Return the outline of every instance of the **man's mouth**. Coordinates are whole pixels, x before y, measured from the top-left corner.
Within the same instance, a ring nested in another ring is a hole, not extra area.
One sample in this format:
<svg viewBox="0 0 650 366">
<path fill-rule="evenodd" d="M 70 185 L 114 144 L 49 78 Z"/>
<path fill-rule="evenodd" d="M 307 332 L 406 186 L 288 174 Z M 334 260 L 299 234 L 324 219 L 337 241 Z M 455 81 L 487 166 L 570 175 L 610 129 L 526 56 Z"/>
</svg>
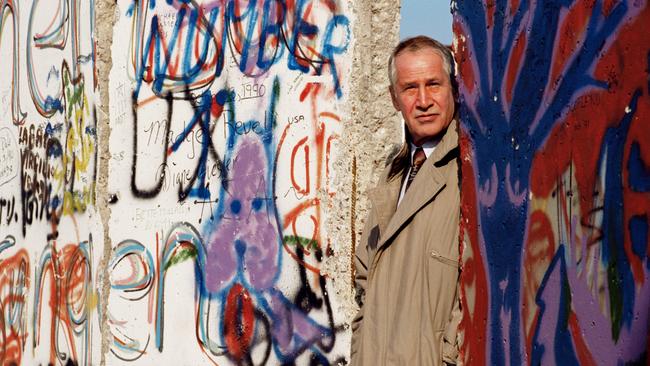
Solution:
<svg viewBox="0 0 650 366">
<path fill-rule="evenodd" d="M 434 119 L 439 115 L 435 114 L 424 114 L 416 116 L 416 119 L 421 120 L 430 120 Z"/>
</svg>

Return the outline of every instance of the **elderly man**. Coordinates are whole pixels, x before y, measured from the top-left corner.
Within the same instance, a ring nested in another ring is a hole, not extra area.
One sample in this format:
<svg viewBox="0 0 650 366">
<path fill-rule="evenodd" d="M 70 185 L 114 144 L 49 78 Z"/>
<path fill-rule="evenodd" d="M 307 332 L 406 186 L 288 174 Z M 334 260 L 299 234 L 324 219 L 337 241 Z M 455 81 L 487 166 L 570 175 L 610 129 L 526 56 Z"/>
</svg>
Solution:
<svg viewBox="0 0 650 366">
<path fill-rule="evenodd" d="M 353 323 L 352 354 L 352 365 L 437 365 L 457 363 L 457 330 L 460 314 L 458 299 L 459 255 L 459 216 L 460 212 L 458 158 L 459 154 L 456 115 L 457 88 L 455 82 L 453 57 L 448 48 L 429 37 L 419 36 L 402 41 L 394 50 L 389 60 L 390 93 L 394 107 L 401 113 L 405 122 L 406 141 L 398 152 L 390 159 L 377 187 L 368 193 L 372 206 L 355 257 L 357 301 L 361 308 Z"/>
</svg>

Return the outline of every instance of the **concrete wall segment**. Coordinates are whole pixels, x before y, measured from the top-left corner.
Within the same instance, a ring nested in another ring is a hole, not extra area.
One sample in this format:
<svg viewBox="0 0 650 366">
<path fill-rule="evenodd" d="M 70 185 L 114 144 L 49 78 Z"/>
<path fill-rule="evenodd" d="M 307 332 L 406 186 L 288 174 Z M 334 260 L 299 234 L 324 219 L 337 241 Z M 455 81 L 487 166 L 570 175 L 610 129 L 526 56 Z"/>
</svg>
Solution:
<svg viewBox="0 0 650 366">
<path fill-rule="evenodd" d="M 305 363 L 312 359 L 324 364 L 344 361 L 349 347 L 348 313 L 340 310 L 351 308 L 347 280 L 337 283 L 337 263 L 348 263 L 349 246 L 330 234 L 331 201 L 341 194 L 333 182 L 340 178 L 339 158 L 345 138 L 341 131 L 348 122 L 354 18 L 346 2 L 227 2 L 134 4 L 117 1 L 121 17 L 115 27 L 111 88 L 120 96 L 111 102 L 118 110 L 112 118 L 111 147 L 115 147 L 109 170 L 112 176 L 127 176 L 127 181 L 111 180 L 109 190 L 120 193 L 110 225 L 113 248 L 111 270 L 122 275 L 112 277 L 108 314 L 111 318 L 111 362 L 130 360 L 134 363 L 171 362 L 182 354 L 183 362 L 254 363 Z M 139 278 L 125 269 L 123 259 L 138 267 Z M 135 30 L 127 34 L 121 30 L 131 27 Z M 127 288 L 141 294 L 127 294 Z M 143 352 L 150 347 L 158 352 Z"/>
<path fill-rule="evenodd" d="M 96 117 L 99 97 L 96 63 L 94 1 L 1 1 L 0 6 L 0 59 L 5 61 L 0 69 L 0 152 L 0 214 L 0 364 L 34 364 L 65 363 L 72 359 L 82 364 L 99 364 L 101 359 L 100 315 L 101 307 L 100 276 L 105 237 L 99 207 L 103 205 L 97 189 L 100 142 Z"/>
<path fill-rule="evenodd" d="M 2 1 L 0 52 L 11 63 L 0 70 L 2 103 L 1 228 L 2 363 L 150 364 L 227 363 L 340 363 L 347 358 L 350 333 L 347 325 L 356 310 L 351 287 L 351 254 L 367 208 L 364 192 L 374 184 L 392 144 L 402 135 L 387 92 L 386 59 L 397 38 L 399 2 L 266 1 L 257 3 L 226 1 L 182 2 L 171 1 L 22 2 Z M 36 190 L 34 179 L 49 190 Z"/>
<path fill-rule="evenodd" d="M 113 243 L 108 229 L 111 215 L 111 203 L 117 195 L 108 191 L 108 182 L 110 178 L 108 167 L 111 156 L 111 150 L 109 144 L 109 137 L 111 133 L 110 115 L 111 95 L 109 85 L 110 71 L 112 67 L 112 55 L 113 27 L 115 20 L 118 15 L 115 1 L 97 0 L 95 11 L 97 19 L 95 33 L 96 34 L 97 70 L 100 96 L 99 100 L 98 117 L 99 144 L 100 158 L 97 189 L 97 195 L 102 203 L 99 208 L 101 218 L 104 230 L 104 245 L 103 256 L 100 262 L 101 280 L 98 284 L 98 288 L 101 288 L 101 314 L 108 314 L 108 302 L 110 291 L 110 281 L 108 273 L 108 262 L 111 255 Z M 101 342 L 101 364 L 105 366 L 110 344 L 110 330 L 107 316 L 102 316 L 100 320 Z"/>
<path fill-rule="evenodd" d="M 340 145 L 341 153 L 336 163 L 337 175 L 335 182 L 338 192 L 347 192 L 333 198 L 331 212 L 336 214 L 328 216 L 328 226 L 338 242 L 342 245 L 330 272 L 337 273 L 335 282 L 337 290 L 348 300 L 343 310 L 350 321 L 356 313 L 352 283 L 353 274 L 352 261 L 354 247 L 359 239 L 369 204 L 366 195 L 367 190 L 376 186 L 378 175 L 384 167 L 387 156 L 394 145 L 400 142 L 401 136 L 400 120 L 391 103 L 388 91 L 387 63 L 388 57 L 394 45 L 398 42 L 399 26 L 399 2 L 389 1 L 356 1 L 352 11 L 355 18 L 353 57 L 350 85 L 350 100 L 347 106 L 349 122 L 344 125 L 342 135 L 345 136 Z"/>
<path fill-rule="evenodd" d="M 402 124 L 389 99 L 386 60 L 398 38 L 399 1 L 328 1 L 32 1 L 0 0 L 0 99 L 0 364 L 131 364 L 344 363 L 351 335 L 347 325 L 354 315 L 351 259 L 368 207 L 365 192 L 374 185 L 392 146 L 402 139 Z M 646 1 L 452 2 L 462 101 L 463 269 L 461 288 L 464 313 L 462 353 L 467 364 L 608 364 L 648 361 L 649 248 L 648 107 L 648 5 Z"/>
<path fill-rule="evenodd" d="M 650 289 L 648 285 L 650 269 L 648 224 L 648 170 L 648 71 L 650 43 L 644 29 L 650 15 L 646 1 L 478 2 L 456 2 L 454 20 L 456 55 L 460 70 L 462 138 L 462 220 L 463 242 L 461 288 L 463 311 L 463 353 L 466 364 L 648 364 Z"/>
</svg>

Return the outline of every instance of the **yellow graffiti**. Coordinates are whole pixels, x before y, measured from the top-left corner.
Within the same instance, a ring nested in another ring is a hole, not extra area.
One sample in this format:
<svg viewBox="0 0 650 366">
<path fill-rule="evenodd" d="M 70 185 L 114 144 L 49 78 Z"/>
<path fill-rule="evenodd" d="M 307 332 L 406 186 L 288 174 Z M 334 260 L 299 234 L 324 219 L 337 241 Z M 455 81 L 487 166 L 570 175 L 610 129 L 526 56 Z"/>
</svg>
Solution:
<svg viewBox="0 0 650 366">
<path fill-rule="evenodd" d="M 85 93 L 85 84 L 83 75 L 72 81 L 67 64 L 63 64 L 63 80 L 65 108 L 65 123 L 67 131 L 62 157 L 62 166 L 54 168 L 53 180 L 61 186 L 65 186 L 74 180 L 74 190 L 66 189 L 63 195 L 62 210 L 62 215 L 72 215 L 79 212 L 85 212 L 88 206 L 94 204 L 94 197 L 95 183 L 92 174 L 95 168 L 94 157 L 96 145 L 94 127 L 89 124 L 90 115 L 88 99 Z"/>
</svg>

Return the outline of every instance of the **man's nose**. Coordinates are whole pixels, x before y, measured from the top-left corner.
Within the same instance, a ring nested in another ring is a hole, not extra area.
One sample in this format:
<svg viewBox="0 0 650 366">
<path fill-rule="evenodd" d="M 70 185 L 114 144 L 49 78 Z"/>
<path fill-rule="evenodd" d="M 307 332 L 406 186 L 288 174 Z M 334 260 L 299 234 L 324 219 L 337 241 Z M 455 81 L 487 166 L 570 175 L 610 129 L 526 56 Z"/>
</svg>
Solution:
<svg viewBox="0 0 650 366">
<path fill-rule="evenodd" d="M 418 107 L 422 108 L 426 108 L 430 107 L 432 103 L 432 99 L 427 90 L 426 86 L 421 86 L 418 88 L 417 105 Z"/>
</svg>

